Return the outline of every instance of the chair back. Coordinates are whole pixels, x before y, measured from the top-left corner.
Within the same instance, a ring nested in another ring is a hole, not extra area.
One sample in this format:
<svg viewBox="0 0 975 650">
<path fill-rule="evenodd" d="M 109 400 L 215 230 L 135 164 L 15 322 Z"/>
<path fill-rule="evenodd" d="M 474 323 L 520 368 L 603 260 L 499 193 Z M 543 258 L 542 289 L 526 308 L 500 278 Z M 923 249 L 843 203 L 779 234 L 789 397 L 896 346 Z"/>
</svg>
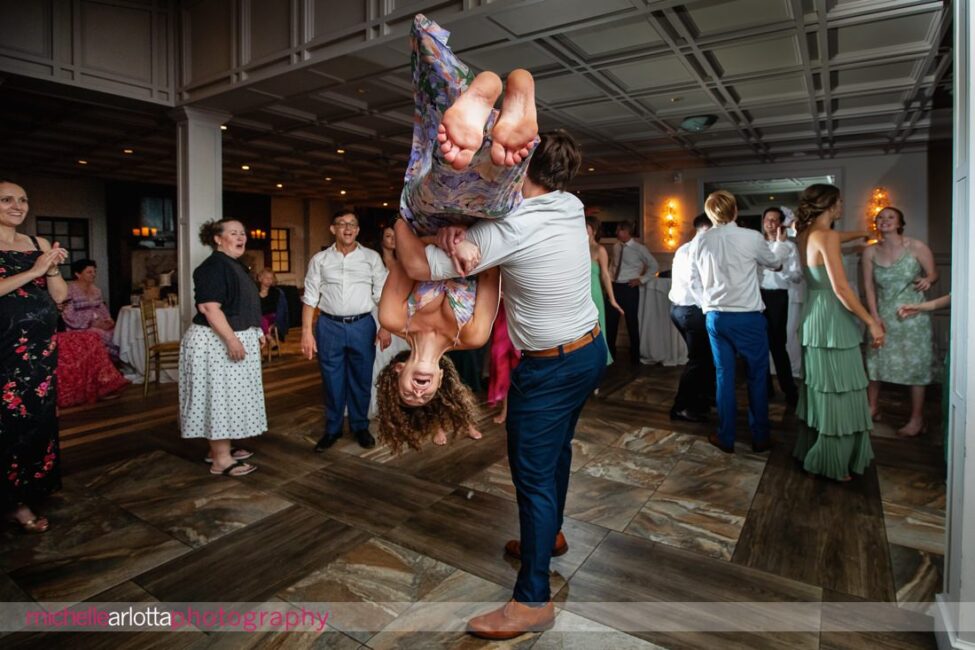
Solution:
<svg viewBox="0 0 975 650">
<path fill-rule="evenodd" d="M 150 348 L 158 343 L 158 328 L 156 314 L 156 305 L 154 300 L 141 300 L 140 307 L 142 319 L 143 336 L 146 351 L 148 352 Z"/>
</svg>

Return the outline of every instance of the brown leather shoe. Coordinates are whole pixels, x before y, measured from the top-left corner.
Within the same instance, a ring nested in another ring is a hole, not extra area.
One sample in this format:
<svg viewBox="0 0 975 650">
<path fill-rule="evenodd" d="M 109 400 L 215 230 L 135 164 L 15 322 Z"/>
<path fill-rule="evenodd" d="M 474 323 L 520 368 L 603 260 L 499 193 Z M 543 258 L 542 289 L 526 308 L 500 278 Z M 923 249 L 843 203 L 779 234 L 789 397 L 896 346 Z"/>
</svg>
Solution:
<svg viewBox="0 0 975 650">
<path fill-rule="evenodd" d="M 561 530 L 556 536 L 552 551 L 552 556 L 557 557 L 563 555 L 568 552 L 568 544 Z M 519 540 L 509 540 L 505 545 L 505 552 L 509 555 L 517 559 L 521 559 L 521 546 Z"/>
<path fill-rule="evenodd" d="M 553 627 L 555 620 L 554 604 L 550 601 L 541 607 L 529 607 L 513 599 L 502 607 L 482 615 L 472 618 L 468 623 L 467 632 L 477 637 L 492 640 L 505 640 L 514 638 L 528 632 L 534 632 L 547 630 Z"/>
</svg>

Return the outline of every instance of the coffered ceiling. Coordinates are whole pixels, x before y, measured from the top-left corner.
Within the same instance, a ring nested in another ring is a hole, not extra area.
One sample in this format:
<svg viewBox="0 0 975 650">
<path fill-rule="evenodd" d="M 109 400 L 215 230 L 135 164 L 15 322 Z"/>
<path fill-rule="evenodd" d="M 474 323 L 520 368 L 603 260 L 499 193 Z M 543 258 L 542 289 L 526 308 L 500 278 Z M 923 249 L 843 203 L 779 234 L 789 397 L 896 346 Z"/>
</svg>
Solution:
<svg viewBox="0 0 975 650">
<path fill-rule="evenodd" d="M 216 92 L 198 93 L 184 81 L 181 89 L 192 104 L 232 113 L 224 139 L 224 182 L 227 189 L 327 197 L 359 203 L 395 202 L 410 146 L 412 110 L 407 31 L 412 13 L 422 10 L 452 31 L 450 46 L 476 70 L 527 68 L 535 75 L 541 128 L 565 127 L 578 137 L 584 148 L 583 174 L 599 176 L 698 166 L 719 166 L 897 152 L 925 147 L 932 136 L 932 107 L 947 103 L 951 84 L 950 7 L 939 0 L 559 0 L 483 3 L 391 2 L 389 14 L 366 21 L 346 8 L 357 3 L 336 0 L 334 19 L 370 35 L 325 57 L 271 76 L 252 75 Z M 71 91 L 10 74 L 1 88 L 0 137 L 18 153 L 17 169 L 175 183 L 175 127 L 171 108 Z M 702 115 L 714 115 L 714 125 L 699 134 L 681 127 L 682 119 Z"/>
</svg>

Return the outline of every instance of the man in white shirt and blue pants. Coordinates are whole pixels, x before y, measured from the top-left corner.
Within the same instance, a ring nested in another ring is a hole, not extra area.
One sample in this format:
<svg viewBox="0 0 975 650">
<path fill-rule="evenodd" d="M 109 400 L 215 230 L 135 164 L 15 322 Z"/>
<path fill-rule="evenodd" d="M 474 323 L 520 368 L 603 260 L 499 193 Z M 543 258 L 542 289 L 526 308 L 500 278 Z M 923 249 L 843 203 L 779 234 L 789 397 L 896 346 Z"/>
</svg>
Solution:
<svg viewBox="0 0 975 650">
<path fill-rule="evenodd" d="M 619 243 L 615 246 L 611 272 L 613 279 L 613 291 L 618 303 L 624 311 L 630 346 L 630 362 L 636 367 L 640 362 L 640 333 L 639 318 L 640 288 L 648 283 L 657 273 L 659 265 L 645 245 L 633 238 L 634 224 L 627 222 L 619 224 L 616 233 Z M 614 359 L 618 358 L 616 345 L 620 316 L 616 309 L 608 309 L 606 315 L 606 340 Z"/>
<path fill-rule="evenodd" d="M 350 429 L 360 445 L 366 449 L 376 444 L 368 429 L 368 413 L 377 328 L 372 313 L 380 298 L 387 272 L 378 253 L 357 243 L 359 228 L 357 217 L 351 211 L 339 211 L 334 215 L 331 230 L 336 239 L 334 244 L 313 256 L 308 265 L 303 296 L 301 349 L 304 356 L 310 360 L 317 352 L 324 387 L 326 418 L 324 434 L 314 448 L 317 453 L 330 447 L 341 436 L 345 413 L 348 408 Z M 316 310 L 321 311 L 313 334 L 312 326 Z"/>
<path fill-rule="evenodd" d="M 465 244 L 475 244 L 480 250 L 480 262 L 473 272 L 500 265 L 505 295 L 509 333 L 516 348 L 522 350 L 522 360 L 511 375 L 507 417 L 508 459 L 517 496 L 521 538 L 507 542 L 505 552 L 522 560 L 512 600 L 503 607 L 470 620 L 467 631 L 477 636 L 495 640 L 514 638 L 525 632 L 548 629 L 555 622 L 549 582 L 551 556 L 564 554 L 569 548 L 561 530 L 571 465 L 573 433 L 582 408 L 605 374 L 607 349 L 598 325 L 598 314 L 591 297 L 590 260 L 583 205 L 573 194 L 564 191 L 581 164 L 581 155 L 573 139 L 562 130 L 541 135 L 525 177 L 522 205 L 502 219 L 480 220 L 467 231 Z M 452 258 L 435 246 L 426 247 L 427 268 L 411 268 L 402 255 L 408 272 L 415 280 L 456 278 Z"/>
<path fill-rule="evenodd" d="M 768 412 L 768 385 L 769 351 L 764 307 L 759 290 L 758 270 L 759 266 L 778 270 L 786 260 L 789 250 L 784 244 L 785 234 L 780 232 L 781 240 L 767 244 L 759 232 L 736 226 L 737 210 L 735 197 L 729 192 L 721 190 L 708 195 L 704 208 L 714 227 L 696 239 L 692 257 L 703 288 L 702 302 L 716 370 L 719 433 L 709 435 L 709 442 L 726 453 L 733 453 L 736 433 L 735 365 L 736 354 L 741 355 L 747 363 L 749 407 L 749 425 L 752 435 L 752 449 L 757 452 L 767 451 L 771 446 Z"/>
</svg>

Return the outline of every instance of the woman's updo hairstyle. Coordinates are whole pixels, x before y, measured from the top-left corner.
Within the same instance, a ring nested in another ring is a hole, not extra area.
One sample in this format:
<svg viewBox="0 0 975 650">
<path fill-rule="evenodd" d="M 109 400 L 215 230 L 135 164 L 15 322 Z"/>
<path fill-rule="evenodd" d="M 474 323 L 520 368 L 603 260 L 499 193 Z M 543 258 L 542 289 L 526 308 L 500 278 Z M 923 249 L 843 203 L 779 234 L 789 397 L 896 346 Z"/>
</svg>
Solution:
<svg viewBox="0 0 975 650">
<path fill-rule="evenodd" d="M 226 224 L 232 222 L 239 222 L 239 219 L 227 218 L 223 218 L 219 220 L 213 220 L 205 222 L 200 228 L 199 234 L 200 240 L 203 244 L 215 250 L 217 245 L 214 239 L 217 235 L 221 235 Z"/>
<path fill-rule="evenodd" d="M 795 227 L 798 234 L 808 229 L 819 216 L 836 205 L 840 197 L 840 190 L 836 186 L 828 184 L 813 184 L 804 189 L 799 197 L 799 203 L 796 213 L 796 222 Z"/>
</svg>

